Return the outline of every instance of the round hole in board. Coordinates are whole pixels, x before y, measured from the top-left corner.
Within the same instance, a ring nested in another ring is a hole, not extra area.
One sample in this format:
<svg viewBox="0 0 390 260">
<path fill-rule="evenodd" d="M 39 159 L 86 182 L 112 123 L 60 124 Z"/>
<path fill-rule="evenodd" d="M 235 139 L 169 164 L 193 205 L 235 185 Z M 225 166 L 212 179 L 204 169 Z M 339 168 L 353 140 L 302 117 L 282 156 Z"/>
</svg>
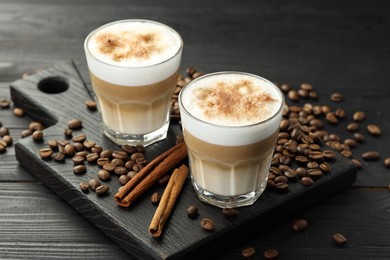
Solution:
<svg viewBox="0 0 390 260">
<path fill-rule="evenodd" d="M 38 89 L 45 93 L 50 94 L 55 94 L 60 93 L 65 91 L 69 88 L 69 84 L 67 79 L 63 77 L 59 76 L 51 76 L 53 77 L 48 77 L 41 80 L 38 84 Z"/>
</svg>

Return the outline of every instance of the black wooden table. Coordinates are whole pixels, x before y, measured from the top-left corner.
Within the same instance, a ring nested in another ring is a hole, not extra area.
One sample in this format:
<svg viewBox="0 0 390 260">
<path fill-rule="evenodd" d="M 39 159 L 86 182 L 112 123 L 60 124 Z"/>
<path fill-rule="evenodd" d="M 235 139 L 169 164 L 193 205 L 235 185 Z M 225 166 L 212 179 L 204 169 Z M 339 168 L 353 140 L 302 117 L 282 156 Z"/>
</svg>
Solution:
<svg viewBox="0 0 390 260">
<path fill-rule="evenodd" d="M 185 43 L 181 73 L 188 67 L 194 66 L 203 72 L 234 70 L 252 72 L 279 83 L 287 83 L 297 89 L 302 82 L 310 82 L 320 96 L 317 103 L 345 109 L 348 117 L 335 126 L 327 125 L 327 129 L 346 139 L 353 135 L 345 129 L 354 112 L 360 110 L 366 112 L 366 119 L 360 123 L 360 130 L 366 137 L 365 142 L 352 149 L 352 156 L 362 162 L 363 168 L 358 170 L 356 182 L 337 193 L 293 215 L 286 215 L 283 220 L 265 230 L 245 239 L 237 241 L 229 249 L 212 256 L 219 259 L 242 259 L 241 250 L 249 246 L 257 250 L 254 259 L 264 259 L 263 252 L 272 247 L 280 251 L 279 259 L 390 259 L 390 192 L 390 170 L 383 165 L 384 159 L 390 157 L 389 85 L 390 79 L 390 7 L 386 0 L 362 1 L 324 1 L 318 4 L 311 1 L 186 1 L 72 1 L 51 1 L 1 0 L 0 5 L 0 99 L 10 99 L 10 83 L 23 77 L 65 61 L 73 61 L 80 70 L 81 76 L 89 86 L 89 80 L 83 50 L 83 40 L 89 32 L 100 25 L 114 20 L 136 18 L 156 20 L 172 26 L 182 35 Z M 80 259 L 130 259 L 130 255 L 32 175 L 16 161 L 14 145 L 0 155 L 0 258 L 36 259 L 55 258 Z M 12 103 L 10 108 L 0 110 L 0 123 L 9 128 L 15 144 L 21 138 L 21 133 L 32 120 L 28 116 L 15 117 Z M 306 218 L 310 227 L 301 233 L 291 231 L 291 224 L 295 218 Z M 367 151 L 379 151 L 380 159 L 372 162 L 363 161 L 360 156 Z M 366 130 L 367 124 L 377 124 L 382 130 L 382 136 L 373 137 Z M 343 233 L 348 240 L 344 246 L 338 246 L 331 237 L 336 233 Z M 344 102 L 332 103 L 328 98 L 335 92 L 343 93 Z"/>
</svg>

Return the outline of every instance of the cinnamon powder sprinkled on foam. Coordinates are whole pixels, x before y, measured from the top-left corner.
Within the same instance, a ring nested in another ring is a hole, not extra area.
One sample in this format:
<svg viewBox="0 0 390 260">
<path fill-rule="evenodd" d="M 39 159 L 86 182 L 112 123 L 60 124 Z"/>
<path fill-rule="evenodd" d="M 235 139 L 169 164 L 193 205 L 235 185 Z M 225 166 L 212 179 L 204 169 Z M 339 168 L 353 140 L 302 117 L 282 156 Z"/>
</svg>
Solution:
<svg viewBox="0 0 390 260">
<path fill-rule="evenodd" d="M 147 59 L 156 54 L 160 53 L 162 49 L 159 43 L 158 34 L 154 33 L 137 33 L 129 31 L 122 31 L 119 35 L 116 33 L 104 32 L 100 33 L 97 37 L 97 42 L 99 51 L 103 54 L 111 57 L 115 61 L 119 61 L 127 59 Z"/>
<path fill-rule="evenodd" d="M 249 80 L 241 80 L 233 83 L 228 83 L 221 81 L 217 83 L 217 87 L 213 89 L 207 88 L 200 88 L 195 91 L 198 99 L 198 105 L 203 111 L 204 116 L 211 121 L 215 118 L 223 118 L 226 120 L 241 121 L 245 121 L 249 123 L 254 123 L 265 120 L 274 114 L 266 108 L 267 104 L 278 102 L 278 100 L 274 99 L 267 93 L 261 90 L 259 92 L 259 87 L 253 84 L 253 82 Z"/>
</svg>

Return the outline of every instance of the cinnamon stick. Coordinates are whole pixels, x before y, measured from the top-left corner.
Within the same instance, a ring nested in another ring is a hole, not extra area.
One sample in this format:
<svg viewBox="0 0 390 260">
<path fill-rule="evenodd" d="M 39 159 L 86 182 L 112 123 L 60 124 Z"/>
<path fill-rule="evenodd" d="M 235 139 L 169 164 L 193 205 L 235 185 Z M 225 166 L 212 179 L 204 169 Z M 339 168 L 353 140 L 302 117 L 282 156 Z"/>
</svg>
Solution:
<svg viewBox="0 0 390 260">
<path fill-rule="evenodd" d="M 148 230 L 150 234 L 154 237 L 159 237 L 168 218 L 171 212 L 179 194 L 186 179 L 188 171 L 188 169 L 184 164 L 179 168 L 174 170 L 170 178 L 167 186 L 163 194 L 150 225 Z"/>
<path fill-rule="evenodd" d="M 128 207 L 160 178 L 168 171 L 187 156 L 186 147 L 184 143 L 179 143 L 154 159 L 148 164 L 139 172 L 124 186 L 115 194 L 114 199 L 119 205 L 124 207 Z"/>
</svg>

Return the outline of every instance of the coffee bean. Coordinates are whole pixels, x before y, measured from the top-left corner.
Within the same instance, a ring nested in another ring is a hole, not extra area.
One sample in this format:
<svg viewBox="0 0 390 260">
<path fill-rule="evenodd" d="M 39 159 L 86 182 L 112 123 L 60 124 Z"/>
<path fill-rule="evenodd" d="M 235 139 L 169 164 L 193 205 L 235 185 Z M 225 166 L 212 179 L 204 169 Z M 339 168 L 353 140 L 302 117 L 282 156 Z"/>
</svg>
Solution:
<svg viewBox="0 0 390 260">
<path fill-rule="evenodd" d="M 276 190 L 281 191 L 286 191 L 288 188 L 288 183 L 282 182 L 278 183 L 275 183 L 275 186 Z"/>
<path fill-rule="evenodd" d="M 39 154 L 41 158 L 45 160 L 51 158 L 51 157 L 53 153 L 52 149 L 50 148 L 43 148 L 39 150 Z"/>
<path fill-rule="evenodd" d="M 121 176 L 119 175 L 123 175 L 127 174 L 128 171 L 126 167 L 122 166 L 116 166 L 114 170 L 114 172 L 115 174 Z M 104 170 L 106 168 L 105 165 L 103 166 Z"/>
<path fill-rule="evenodd" d="M 331 167 L 329 163 L 325 162 L 321 163 L 319 166 L 320 170 L 324 173 L 329 173 L 331 169 Z"/>
<path fill-rule="evenodd" d="M 34 132 L 35 131 L 41 131 L 45 129 L 45 127 L 42 123 L 35 121 L 33 121 L 29 124 L 28 129 L 29 129 Z"/>
<path fill-rule="evenodd" d="M 119 181 L 121 185 L 124 185 L 131 179 L 129 175 L 122 175 L 119 177 Z"/>
<path fill-rule="evenodd" d="M 239 210 L 235 208 L 224 208 L 223 207 L 222 212 L 225 218 L 226 217 L 234 217 L 238 216 L 239 212 Z"/>
<path fill-rule="evenodd" d="M 25 112 L 22 108 L 14 108 L 13 110 L 13 114 L 18 117 L 20 117 L 24 116 Z"/>
<path fill-rule="evenodd" d="M 343 94 L 336 92 L 337 93 L 332 93 L 330 97 L 330 99 L 334 102 L 342 102 L 344 98 L 343 95 Z"/>
<path fill-rule="evenodd" d="M 154 192 L 151 197 L 151 203 L 155 205 L 159 204 L 160 200 L 161 200 L 161 196 L 158 192 Z"/>
<path fill-rule="evenodd" d="M 65 158 L 65 155 L 62 153 L 58 152 L 54 154 L 53 157 L 56 162 L 64 162 Z"/>
<path fill-rule="evenodd" d="M 303 186 L 309 186 L 313 185 L 314 182 L 312 178 L 310 177 L 304 176 L 306 177 L 302 177 L 301 180 L 301 182 Z"/>
<path fill-rule="evenodd" d="M 288 183 L 288 179 L 285 175 L 281 175 L 276 177 L 275 176 L 274 181 L 276 183 Z"/>
<path fill-rule="evenodd" d="M 390 156 L 389 158 L 385 158 L 384 161 L 384 166 L 388 168 L 390 168 Z"/>
<path fill-rule="evenodd" d="M 353 159 L 351 160 L 355 165 L 358 169 L 359 169 L 363 168 L 363 164 L 357 159 Z"/>
<path fill-rule="evenodd" d="M 307 172 L 308 176 L 312 177 L 313 178 L 318 178 L 322 176 L 323 174 L 321 170 L 319 169 L 308 169 Z"/>
<path fill-rule="evenodd" d="M 32 135 L 32 131 L 29 129 L 24 129 L 26 130 L 21 131 L 21 138 L 25 138 Z"/>
<path fill-rule="evenodd" d="M 80 165 L 84 163 L 85 159 L 85 157 L 79 156 L 74 156 L 72 159 L 72 160 L 75 166 L 76 165 Z"/>
<path fill-rule="evenodd" d="M 344 119 L 346 116 L 346 111 L 343 109 L 340 108 L 336 109 L 334 113 L 337 118 Z"/>
<path fill-rule="evenodd" d="M 307 227 L 308 229 L 308 224 L 307 220 L 303 219 L 297 219 L 292 222 L 292 229 L 296 232 L 300 232 L 306 229 Z"/>
<path fill-rule="evenodd" d="M 9 108 L 11 104 L 11 101 L 9 99 L 3 98 L 1 99 L 0 100 L 0 108 L 5 109 L 5 108 Z"/>
<path fill-rule="evenodd" d="M 122 145 L 121 147 L 126 153 L 131 154 L 136 153 L 137 151 L 137 150 L 135 146 L 127 145 Z"/>
<path fill-rule="evenodd" d="M 57 149 L 58 147 L 58 145 L 57 140 L 52 139 L 48 141 L 47 144 L 53 149 Z"/>
<path fill-rule="evenodd" d="M 88 182 L 81 182 L 80 185 L 80 189 L 84 192 L 90 191 L 89 190 L 90 187 Z"/>
<path fill-rule="evenodd" d="M 107 163 L 106 162 L 103 166 L 103 169 L 109 172 L 113 172 L 115 170 L 116 166 L 116 165 L 110 162 Z"/>
<path fill-rule="evenodd" d="M 192 205 L 188 207 L 187 210 L 187 216 L 190 218 L 196 218 L 198 215 L 198 207 L 194 205 Z"/>
<path fill-rule="evenodd" d="M 73 169 L 74 174 L 78 175 L 82 174 L 86 172 L 86 167 L 83 165 L 76 165 Z"/>
<path fill-rule="evenodd" d="M 347 241 L 346 237 L 343 234 L 339 233 L 335 233 L 333 236 L 333 240 L 339 245 L 344 245 Z"/>
<path fill-rule="evenodd" d="M 335 114 L 334 112 L 328 112 L 325 117 L 328 122 L 332 124 L 336 124 L 338 123 L 338 119 Z"/>
<path fill-rule="evenodd" d="M 297 91 L 295 90 L 290 90 L 287 95 L 288 95 L 288 98 L 292 101 L 298 101 L 299 99 L 299 95 Z"/>
<path fill-rule="evenodd" d="M 91 150 L 92 147 L 96 145 L 96 142 L 91 140 L 85 140 L 83 143 L 83 144 L 85 148 L 85 149 L 90 150 Z"/>
<path fill-rule="evenodd" d="M 336 157 L 336 153 L 334 151 L 330 150 L 324 150 L 322 153 L 323 157 L 328 160 L 332 160 Z"/>
<path fill-rule="evenodd" d="M 297 176 L 300 178 L 305 177 L 307 172 L 307 171 L 306 169 L 302 167 L 298 167 L 296 170 Z"/>
<path fill-rule="evenodd" d="M 367 161 L 371 161 L 379 159 L 380 155 L 379 152 L 373 151 L 369 151 L 362 154 L 362 159 L 366 160 Z"/>
<path fill-rule="evenodd" d="M 167 174 L 163 176 L 158 180 L 158 184 L 162 186 L 164 186 L 168 184 L 170 177 L 170 176 L 171 175 Z"/>
<path fill-rule="evenodd" d="M 95 191 L 97 187 L 101 185 L 101 182 L 97 179 L 92 179 L 90 180 L 89 181 L 89 185 L 91 190 Z"/>
<path fill-rule="evenodd" d="M 123 160 L 125 160 L 127 157 L 127 153 L 124 151 L 113 151 L 112 156 L 113 158 L 117 158 Z"/>
<path fill-rule="evenodd" d="M 109 190 L 109 186 L 105 185 L 101 185 L 97 187 L 96 187 L 95 191 L 98 196 L 103 196 L 107 194 Z"/>
<path fill-rule="evenodd" d="M 4 127 L 0 127 L 0 136 L 3 137 L 7 135 L 9 135 L 9 129 L 8 128 L 3 126 Z"/>
<path fill-rule="evenodd" d="M 103 149 L 102 147 L 98 145 L 94 145 L 94 146 L 90 148 L 92 149 L 90 149 L 92 153 L 95 153 L 100 155 L 100 153 L 101 153 Z"/>
<path fill-rule="evenodd" d="M 357 143 L 354 139 L 348 138 L 344 140 L 344 144 L 348 145 L 350 148 L 355 148 L 357 145 Z"/>
<path fill-rule="evenodd" d="M 354 122 L 347 125 L 347 130 L 349 130 L 351 132 L 355 132 L 359 129 L 359 125 L 356 123 Z"/>
<path fill-rule="evenodd" d="M 66 145 L 65 145 L 64 149 L 65 155 L 72 156 L 75 154 L 75 149 L 73 145 L 72 144 L 68 144 Z"/>
<path fill-rule="evenodd" d="M 97 176 L 100 180 L 105 181 L 107 181 L 111 179 L 111 174 L 107 171 L 103 169 L 102 169 L 98 171 Z"/>
<path fill-rule="evenodd" d="M 344 150 L 340 152 L 341 155 L 347 158 L 351 158 L 352 156 L 352 152 L 348 150 Z"/>
<path fill-rule="evenodd" d="M 265 259 L 276 259 L 279 255 L 279 251 L 275 249 L 271 248 L 269 249 L 268 249 L 264 251 L 264 255 Z"/>
<path fill-rule="evenodd" d="M 86 139 L 86 135 L 84 134 L 79 134 L 81 135 L 74 136 L 72 139 L 73 142 L 78 143 L 83 143 Z"/>
<path fill-rule="evenodd" d="M 87 162 L 91 164 L 96 162 L 99 158 L 99 155 L 95 153 L 91 153 L 87 155 L 86 158 Z"/>
<path fill-rule="evenodd" d="M 63 133 L 65 136 L 66 137 L 71 138 L 73 134 L 73 130 L 68 128 L 67 128 L 65 129 L 64 129 Z"/>
<path fill-rule="evenodd" d="M 213 220 L 209 218 L 203 218 L 201 221 L 201 227 L 205 230 L 209 232 L 212 232 L 215 228 L 215 224 Z"/>
<path fill-rule="evenodd" d="M 242 249 L 241 253 L 243 257 L 248 258 L 252 257 L 254 256 L 256 251 L 255 250 L 253 247 L 247 247 L 243 249 Z"/>
<path fill-rule="evenodd" d="M 358 111 L 354 113 L 353 116 L 353 120 L 354 120 L 358 122 L 360 122 L 364 120 L 366 116 L 364 112 L 362 111 Z"/>
<path fill-rule="evenodd" d="M 84 158 L 85 161 L 86 157 L 89 153 L 86 151 L 79 151 L 75 153 L 75 157 L 80 157 Z"/>
<path fill-rule="evenodd" d="M 374 136 L 380 136 L 382 132 L 380 128 L 378 128 L 380 127 L 374 124 L 369 124 L 368 126 L 367 124 L 367 129 L 370 134 Z"/>
<path fill-rule="evenodd" d="M 82 121 L 77 119 L 71 119 L 68 123 L 68 128 L 72 130 L 77 130 L 82 128 Z"/>
<path fill-rule="evenodd" d="M 105 164 L 110 162 L 110 159 L 108 158 L 98 158 L 96 162 L 98 166 L 102 166 L 101 167 Z"/>
<path fill-rule="evenodd" d="M 76 142 L 76 144 L 74 141 L 73 145 L 75 149 L 75 151 L 84 151 L 84 145 L 81 143 Z"/>
<path fill-rule="evenodd" d="M 100 158 L 110 158 L 112 157 L 112 153 L 114 153 L 110 150 L 103 150 L 102 152 L 101 150 L 100 156 L 99 154 Z"/>
<path fill-rule="evenodd" d="M 95 101 L 91 100 L 87 100 L 83 103 L 86 105 L 87 109 L 92 110 L 90 111 L 95 111 L 97 109 L 97 105 Z"/>
<path fill-rule="evenodd" d="M 288 93 L 291 89 L 290 85 L 286 84 L 282 84 L 281 86 L 280 84 L 280 89 L 281 89 L 283 93 Z"/>
<path fill-rule="evenodd" d="M 359 143 L 363 143 L 365 140 L 365 136 L 361 133 L 355 132 L 357 133 L 354 133 L 353 137 L 355 141 L 357 141 Z"/>
</svg>

